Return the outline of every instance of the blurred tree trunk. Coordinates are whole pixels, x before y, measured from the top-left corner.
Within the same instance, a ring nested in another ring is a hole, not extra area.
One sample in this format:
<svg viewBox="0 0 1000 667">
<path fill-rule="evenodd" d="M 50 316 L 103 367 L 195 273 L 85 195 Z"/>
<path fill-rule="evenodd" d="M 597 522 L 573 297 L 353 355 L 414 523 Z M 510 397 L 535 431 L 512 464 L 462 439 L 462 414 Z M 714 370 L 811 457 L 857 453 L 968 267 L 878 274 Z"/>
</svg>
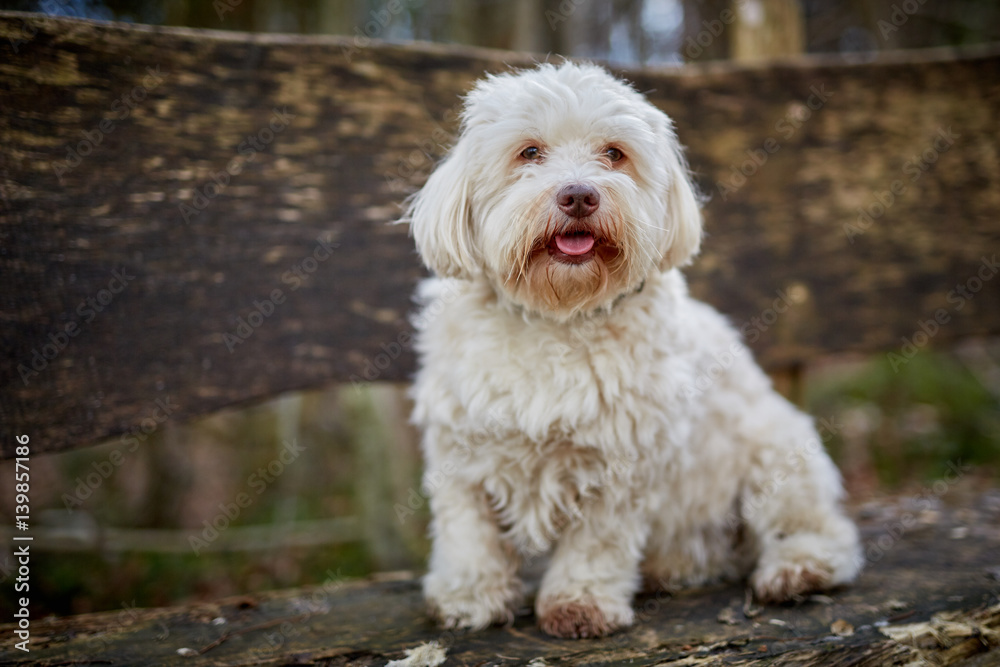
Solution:
<svg viewBox="0 0 1000 667">
<path fill-rule="evenodd" d="M 465 44 L 545 55 L 558 54 L 569 56 L 587 56 L 576 47 L 603 38 L 599 35 L 608 31 L 608 22 L 588 4 L 578 4 L 564 0 L 515 0 L 509 4 L 480 0 L 460 4 L 448 10 L 450 39 Z M 642 5 L 633 0 L 629 0 L 629 7 Z M 579 38 L 580 33 L 594 32 Z"/>
<path fill-rule="evenodd" d="M 290 20 L 290 13 L 286 14 L 282 0 L 256 0 L 253 9 L 253 32 L 299 32 Z"/>
<path fill-rule="evenodd" d="M 513 10 L 513 26 L 509 48 L 516 51 L 543 53 L 549 51 L 550 41 L 546 37 L 547 26 L 544 20 L 545 8 L 544 0 L 515 0 Z"/>
<path fill-rule="evenodd" d="M 726 59 L 730 58 L 730 36 L 726 33 L 731 30 L 731 22 L 736 13 L 731 0 L 684 0 L 683 5 L 684 18 L 683 23 L 684 34 L 682 39 L 681 56 L 688 62 Z"/>
<path fill-rule="evenodd" d="M 323 34 L 336 34 L 354 37 L 356 28 L 359 21 L 355 3 L 341 0 L 319 0 L 317 10 L 317 32 Z"/>
<path fill-rule="evenodd" d="M 149 437 L 149 446 L 145 447 L 148 469 L 151 473 L 148 478 L 150 486 L 146 495 L 146 502 L 143 514 L 139 521 L 140 527 L 155 528 L 170 527 L 180 525 L 184 500 L 192 487 L 195 474 L 190 453 L 187 448 L 188 438 L 185 433 L 186 427 L 167 421 L 158 432 Z"/>
<path fill-rule="evenodd" d="M 406 506 L 411 492 L 418 495 L 419 483 L 407 487 L 400 484 L 403 479 L 417 480 L 416 457 L 407 454 L 416 450 L 408 423 L 404 395 L 399 386 L 387 383 L 373 383 L 362 388 L 344 384 L 340 389 L 339 400 L 344 409 L 355 448 L 355 497 L 366 547 L 370 552 L 374 569 L 381 571 L 413 568 L 415 558 L 411 550 L 415 545 L 414 532 L 421 528 L 412 512 L 397 515 L 397 505 Z"/>
<path fill-rule="evenodd" d="M 730 48 L 731 58 L 736 61 L 744 61 L 801 54 L 805 49 L 805 24 L 803 10 L 798 0 L 748 0 L 736 5 L 734 14 L 720 14 L 720 21 L 725 25 L 731 21 L 729 33 L 731 40 Z M 803 366 L 798 363 L 774 370 L 770 374 L 776 389 L 794 403 L 801 406 L 804 400 L 803 383 Z"/>
<path fill-rule="evenodd" d="M 805 50 L 805 23 L 803 11 L 799 0 L 749 0 L 737 6 L 731 33 L 731 52 L 733 60 L 740 61 L 802 54 Z"/>
<path fill-rule="evenodd" d="M 292 531 L 299 512 L 299 494 L 304 484 L 306 465 L 288 465 L 276 482 L 279 493 L 272 520 L 272 532 L 270 536 L 272 548 L 266 557 L 270 569 L 278 579 L 287 585 L 295 581 L 299 575 L 298 564 L 285 547 L 287 537 Z M 301 420 L 303 401 L 303 395 L 300 391 L 283 395 L 271 404 L 275 417 L 275 457 L 279 456 L 288 443 L 301 446 Z"/>
<path fill-rule="evenodd" d="M 512 12 L 509 3 L 491 2 L 475 2 L 449 3 L 450 24 L 451 36 L 454 41 L 465 44 L 505 50 L 512 50 L 515 16 L 521 9 L 519 1 Z"/>
<path fill-rule="evenodd" d="M 611 3 L 595 3 L 591 2 L 565 5 L 558 0 L 550 0 L 545 16 L 547 27 L 553 32 L 553 51 L 582 58 L 604 58 L 609 51 L 610 41 L 610 25 L 616 10 Z"/>
<path fill-rule="evenodd" d="M 645 64 L 649 59 L 650 51 L 647 35 L 643 25 L 643 7 L 645 0 L 618 0 L 615 4 L 615 14 L 624 16 L 628 30 L 629 40 L 633 59 L 641 64 Z M 606 31 L 608 26 L 602 26 Z"/>
</svg>

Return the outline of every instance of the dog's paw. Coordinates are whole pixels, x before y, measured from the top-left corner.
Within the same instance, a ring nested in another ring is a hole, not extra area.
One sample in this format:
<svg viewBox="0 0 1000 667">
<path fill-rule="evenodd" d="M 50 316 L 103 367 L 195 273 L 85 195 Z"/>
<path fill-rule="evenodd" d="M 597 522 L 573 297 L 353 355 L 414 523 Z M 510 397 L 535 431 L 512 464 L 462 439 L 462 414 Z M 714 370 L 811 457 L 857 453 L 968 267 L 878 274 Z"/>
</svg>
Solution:
<svg viewBox="0 0 1000 667">
<path fill-rule="evenodd" d="M 606 636 L 621 628 L 631 625 L 634 619 L 634 613 L 630 607 L 626 605 L 616 608 L 609 605 L 600 606 L 594 600 L 580 600 L 540 605 L 538 613 L 540 629 L 549 635 L 561 638 L 596 638 Z"/>
<path fill-rule="evenodd" d="M 750 583 L 756 597 L 761 601 L 767 603 L 783 602 L 804 594 L 829 588 L 832 584 L 832 569 L 827 565 L 817 560 L 811 559 L 793 562 L 761 563 L 751 577 Z"/>
<path fill-rule="evenodd" d="M 831 588 L 854 580 L 860 571 L 861 564 L 856 528 L 845 519 L 826 534 L 806 533 L 794 534 L 771 543 L 764 551 L 749 581 L 758 599 L 764 602 L 781 602 L 812 592 Z"/>
<path fill-rule="evenodd" d="M 516 582 L 506 586 L 470 587 L 461 590 L 445 592 L 431 590 L 435 587 L 425 582 L 425 594 L 431 615 L 437 619 L 443 628 L 479 630 L 495 624 L 509 624 L 513 622 L 515 612 L 522 598 L 520 587 Z"/>
</svg>

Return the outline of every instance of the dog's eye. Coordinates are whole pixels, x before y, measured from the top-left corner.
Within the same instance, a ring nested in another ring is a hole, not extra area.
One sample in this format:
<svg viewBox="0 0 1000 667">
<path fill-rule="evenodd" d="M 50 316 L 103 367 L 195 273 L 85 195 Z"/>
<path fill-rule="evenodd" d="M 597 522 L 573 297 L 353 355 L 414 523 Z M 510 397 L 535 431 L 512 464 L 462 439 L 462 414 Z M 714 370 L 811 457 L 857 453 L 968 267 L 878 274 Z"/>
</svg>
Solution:
<svg viewBox="0 0 1000 667">
<path fill-rule="evenodd" d="M 520 154 L 522 158 L 531 161 L 537 160 L 541 158 L 541 152 L 539 148 L 535 146 L 530 146 L 522 151 Z"/>
<path fill-rule="evenodd" d="M 617 162 L 623 159 L 624 155 L 620 149 L 613 147 L 608 147 L 605 151 L 605 156 L 609 158 L 612 163 Z"/>
</svg>

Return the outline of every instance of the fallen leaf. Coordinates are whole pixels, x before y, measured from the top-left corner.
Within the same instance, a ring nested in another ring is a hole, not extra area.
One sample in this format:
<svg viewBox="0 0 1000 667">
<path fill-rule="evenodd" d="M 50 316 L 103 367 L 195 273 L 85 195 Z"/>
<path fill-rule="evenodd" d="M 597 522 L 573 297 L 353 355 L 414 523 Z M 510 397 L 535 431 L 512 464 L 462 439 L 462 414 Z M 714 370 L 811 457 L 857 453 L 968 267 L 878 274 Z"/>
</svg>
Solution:
<svg viewBox="0 0 1000 667">
<path fill-rule="evenodd" d="M 831 624 L 830 628 L 832 633 L 841 637 L 848 637 L 854 635 L 854 626 L 842 619 L 838 619 Z"/>
<path fill-rule="evenodd" d="M 413 649 L 404 649 L 406 657 L 400 660 L 394 660 L 387 663 L 385 667 L 436 667 L 444 662 L 446 658 L 447 649 L 443 647 L 436 641 L 432 641 L 420 645 Z"/>
</svg>

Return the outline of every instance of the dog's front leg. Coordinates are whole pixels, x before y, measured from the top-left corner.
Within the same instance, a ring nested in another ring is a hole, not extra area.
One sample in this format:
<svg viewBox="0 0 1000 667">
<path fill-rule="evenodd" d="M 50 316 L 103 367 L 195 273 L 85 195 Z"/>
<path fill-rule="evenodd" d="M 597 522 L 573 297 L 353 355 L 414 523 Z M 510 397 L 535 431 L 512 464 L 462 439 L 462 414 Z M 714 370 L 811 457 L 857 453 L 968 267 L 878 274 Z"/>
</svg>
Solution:
<svg viewBox="0 0 1000 667">
<path fill-rule="evenodd" d="M 536 606 L 536 611 L 541 629 L 550 635 L 566 638 L 600 637 L 632 624 L 634 617 L 631 601 L 639 585 L 639 563 L 648 532 L 648 525 L 636 508 L 611 507 L 597 498 L 567 526 L 559 541 L 548 569 L 542 580 Z"/>
<path fill-rule="evenodd" d="M 518 561 L 509 545 L 504 544 L 485 493 L 456 476 L 446 480 L 435 489 L 431 500 L 432 520 L 431 525 L 432 547 L 428 574 L 424 580 L 424 592 L 432 611 L 447 628 L 482 629 L 494 623 L 510 623 L 522 596 L 522 585 L 517 576 Z"/>
</svg>

